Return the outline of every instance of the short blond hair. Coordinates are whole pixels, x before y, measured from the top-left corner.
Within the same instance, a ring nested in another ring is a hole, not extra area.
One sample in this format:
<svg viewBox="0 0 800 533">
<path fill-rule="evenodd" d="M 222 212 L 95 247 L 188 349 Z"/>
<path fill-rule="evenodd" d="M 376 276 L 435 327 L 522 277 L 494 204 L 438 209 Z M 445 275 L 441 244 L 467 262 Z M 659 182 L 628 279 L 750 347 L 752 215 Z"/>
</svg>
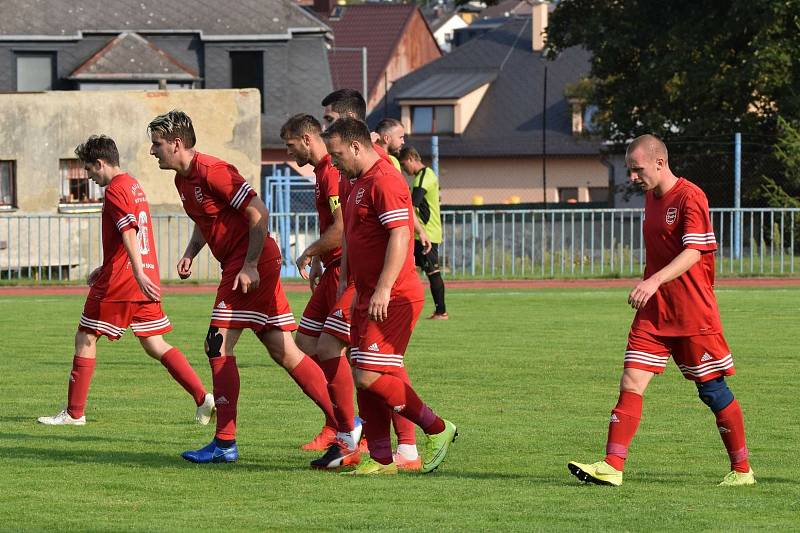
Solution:
<svg viewBox="0 0 800 533">
<path fill-rule="evenodd" d="M 148 126 L 148 133 L 157 135 L 164 139 L 171 141 L 180 138 L 186 148 L 193 148 L 196 143 L 196 137 L 191 119 L 185 112 L 178 110 L 172 110 L 167 113 L 158 116 L 151 121 Z"/>
</svg>

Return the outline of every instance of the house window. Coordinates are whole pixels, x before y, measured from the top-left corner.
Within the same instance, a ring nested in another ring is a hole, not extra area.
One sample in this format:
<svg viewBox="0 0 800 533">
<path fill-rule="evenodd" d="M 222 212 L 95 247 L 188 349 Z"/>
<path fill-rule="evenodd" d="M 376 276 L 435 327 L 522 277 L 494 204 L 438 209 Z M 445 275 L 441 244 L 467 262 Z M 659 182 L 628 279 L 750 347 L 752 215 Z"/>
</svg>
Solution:
<svg viewBox="0 0 800 533">
<path fill-rule="evenodd" d="M 15 161 L 0 161 L 0 209 L 7 209 L 17 207 L 16 188 Z"/>
<path fill-rule="evenodd" d="M 259 90 L 261 99 L 261 111 L 263 114 L 265 109 L 264 102 L 264 81 L 263 58 L 263 52 L 259 51 L 239 51 L 235 52 L 230 52 L 231 68 L 231 88 L 255 88 Z"/>
<path fill-rule="evenodd" d="M 558 202 L 561 203 L 570 203 L 570 204 L 578 202 L 578 188 L 574 187 L 566 187 L 564 188 L 558 188 Z"/>
<path fill-rule="evenodd" d="M 55 55 L 51 53 L 17 53 L 16 61 L 17 91 L 21 92 L 42 91 L 52 90 L 53 84 L 55 69 Z"/>
<path fill-rule="evenodd" d="M 103 194 L 101 187 L 88 178 L 82 162 L 76 159 L 60 159 L 59 164 L 61 187 L 61 197 L 60 202 L 63 204 L 96 204 L 101 203 Z"/>
<path fill-rule="evenodd" d="M 588 187 L 589 199 L 590 202 L 594 202 L 603 203 L 608 202 L 609 191 L 609 187 Z"/>
<path fill-rule="evenodd" d="M 441 105 L 439 106 L 416 106 L 412 107 L 412 120 L 411 129 L 414 134 L 426 134 L 453 133 L 454 129 L 454 106 L 450 105 Z"/>
</svg>

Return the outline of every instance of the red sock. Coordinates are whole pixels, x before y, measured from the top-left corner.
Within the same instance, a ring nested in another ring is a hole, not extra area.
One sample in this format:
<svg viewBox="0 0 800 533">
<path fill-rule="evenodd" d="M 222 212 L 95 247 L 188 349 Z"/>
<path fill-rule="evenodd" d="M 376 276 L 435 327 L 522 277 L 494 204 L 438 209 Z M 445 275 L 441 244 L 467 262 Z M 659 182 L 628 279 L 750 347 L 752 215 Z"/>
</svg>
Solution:
<svg viewBox="0 0 800 533">
<path fill-rule="evenodd" d="M 358 390 L 356 394 L 359 408 L 359 414 L 362 419 L 364 435 L 367 441 L 370 457 L 381 464 L 388 464 L 393 461 L 392 454 L 390 433 L 391 411 L 382 398 L 373 394 L 368 390 Z"/>
<path fill-rule="evenodd" d="M 392 420 L 398 444 L 403 444 L 416 445 L 416 431 L 415 424 L 407 418 L 393 411 L 392 414 Z M 391 374 L 400 379 L 406 384 L 410 386 L 411 380 L 404 366 L 399 370 Z"/>
<path fill-rule="evenodd" d="M 621 391 L 616 405 L 612 412 L 609 426 L 605 461 L 618 470 L 623 470 L 626 457 L 628 453 L 628 448 L 638 428 L 642 411 L 642 396 L 629 391 Z"/>
<path fill-rule="evenodd" d="M 346 357 L 341 356 L 318 362 L 325 375 L 329 395 L 337 422 L 337 429 L 341 432 L 351 432 L 354 428 L 354 412 L 353 397 L 354 387 L 351 369 Z"/>
<path fill-rule="evenodd" d="M 717 413 L 715 413 L 717 426 L 731 462 L 731 469 L 740 472 L 749 472 L 750 468 L 748 458 L 749 454 L 746 443 L 743 415 L 737 400 L 734 399 L 729 405 Z"/>
<path fill-rule="evenodd" d="M 234 440 L 236 435 L 236 427 L 237 407 L 240 385 L 239 374 L 235 356 L 220 356 L 209 359 L 212 372 L 213 390 L 216 406 L 217 425 L 215 437 L 226 440 Z"/>
<path fill-rule="evenodd" d="M 426 405 L 420 399 L 411 386 L 405 383 L 400 379 L 391 375 L 383 374 L 369 387 L 369 391 L 381 398 L 393 411 L 401 414 L 423 429 L 426 434 L 432 434 L 441 433 L 445 428 L 443 420 L 439 417 Z"/>
<path fill-rule="evenodd" d="M 305 354 L 302 360 L 294 369 L 289 372 L 290 375 L 300 387 L 306 395 L 310 398 L 318 405 L 325 415 L 325 425 L 333 428 L 337 427 L 336 417 L 334 413 L 332 403 L 328 391 L 325 375 L 320 367 L 310 358 Z"/>
<path fill-rule="evenodd" d="M 195 372 L 184 355 L 179 349 L 173 347 L 162 355 L 161 360 L 162 365 L 166 368 L 172 377 L 191 395 L 198 406 L 204 402 L 206 391 L 200 379 Z"/>
<path fill-rule="evenodd" d="M 74 356 L 72 370 L 70 374 L 68 389 L 68 405 L 67 410 L 71 417 L 76 418 L 83 417 L 91 380 L 95 368 L 96 362 L 96 358 L 90 358 Z"/>
</svg>

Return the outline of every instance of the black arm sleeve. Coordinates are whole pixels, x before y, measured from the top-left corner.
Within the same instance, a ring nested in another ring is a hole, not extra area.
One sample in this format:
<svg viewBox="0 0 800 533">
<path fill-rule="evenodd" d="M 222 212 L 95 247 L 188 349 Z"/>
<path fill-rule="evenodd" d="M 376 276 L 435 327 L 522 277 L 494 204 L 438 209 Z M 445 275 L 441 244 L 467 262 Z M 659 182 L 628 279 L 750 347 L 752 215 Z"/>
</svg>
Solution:
<svg viewBox="0 0 800 533">
<path fill-rule="evenodd" d="M 415 207 L 419 207 L 422 202 L 424 201 L 425 197 L 427 191 L 421 187 L 414 187 L 412 193 L 412 205 Z"/>
</svg>

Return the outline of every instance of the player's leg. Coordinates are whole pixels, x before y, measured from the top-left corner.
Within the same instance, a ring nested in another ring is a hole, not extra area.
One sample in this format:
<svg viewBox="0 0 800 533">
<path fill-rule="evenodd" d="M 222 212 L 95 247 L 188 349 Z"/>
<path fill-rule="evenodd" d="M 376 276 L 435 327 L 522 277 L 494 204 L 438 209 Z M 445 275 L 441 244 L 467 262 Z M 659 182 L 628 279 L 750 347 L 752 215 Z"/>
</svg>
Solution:
<svg viewBox="0 0 800 533">
<path fill-rule="evenodd" d="M 147 336 L 138 336 L 140 343 L 147 354 L 160 362 L 176 382 L 182 386 L 190 395 L 193 399 L 197 408 L 195 414 L 196 421 L 202 425 L 208 424 L 215 410 L 213 394 L 206 391 L 201 380 L 192 367 L 183 353 L 177 348 L 166 342 L 161 334 Z"/>
<path fill-rule="evenodd" d="M 399 469 L 414 470 L 419 470 L 422 465 L 422 461 L 419 455 L 416 444 L 416 425 L 411 421 L 398 413 L 392 412 L 392 422 L 397 438 L 397 446 L 396 453 L 392 456 Z M 411 387 L 411 381 L 405 366 L 393 371 L 393 375 L 397 377 Z"/>
<path fill-rule="evenodd" d="M 212 373 L 213 392 L 217 416 L 217 421 L 214 439 L 206 446 L 197 450 L 186 451 L 181 455 L 185 459 L 196 463 L 229 462 L 237 461 L 239 448 L 236 444 L 236 428 L 237 408 L 240 385 L 239 375 L 234 348 L 241 334 L 241 329 L 219 327 L 213 317 L 204 342 L 205 352 L 208 358 Z"/>
<path fill-rule="evenodd" d="M 664 372 L 670 351 L 662 338 L 637 330 L 631 330 L 625 354 L 623 374 L 620 381 L 618 401 L 613 409 L 609 421 L 605 460 L 590 464 L 570 462 L 568 466 L 571 473 L 583 481 L 617 486 L 622 483 L 624 465 L 628 455 L 628 450 L 640 423 L 644 392 L 655 374 Z"/>
<path fill-rule="evenodd" d="M 741 407 L 726 383 L 725 377 L 736 373 L 729 347 L 722 334 L 682 338 L 675 350 L 675 360 L 685 377 L 695 382 L 701 401 L 707 405 L 715 416 L 717 427 L 730 459 L 731 472 L 723 480 L 722 485 L 748 485 L 755 484 L 755 478 L 749 463 L 749 454 L 746 444 L 746 435 Z"/>
<path fill-rule="evenodd" d="M 39 422 L 48 425 L 85 425 L 84 411 L 90 385 L 96 362 L 96 346 L 99 336 L 105 336 L 112 340 L 118 340 L 129 325 L 132 312 L 129 302 L 107 302 L 89 298 L 85 303 L 75 337 L 75 347 L 72 369 L 69 382 L 67 407 L 55 416 L 38 418 Z"/>
<path fill-rule="evenodd" d="M 357 389 L 357 399 L 360 415 L 364 422 L 364 432 L 368 443 L 369 456 L 366 460 L 362 460 L 358 468 L 346 473 L 350 475 L 392 475 L 397 473 L 398 469 L 392 458 L 390 428 L 392 411 L 384 400 L 370 391 L 368 387 L 363 386 L 379 377 L 380 373 L 372 372 L 356 369 L 354 375 L 356 382 L 363 385 Z"/>
<path fill-rule="evenodd" d="M 356 387 L 360 390 L 367 390 L 384 402 L 392 410 L 409 419 L 422 429 L 427 436 L 425 460 L 423 461 L 422 472 L 429 472 L 437 468 L 442 461 L 457 433 L 455 425 L 442 419 L 420 399 L 412 386 L 393 374 L 397 370 L 403 366 L 403 356 L 415 323 L 422 309 L 422 301 L 409 304 L 390 305 L 388 311 L 388 321 L 376 322 L 364 318 L 365 310 L 356 310 L 358 318 L 353 318 L 363 324 L 364 333 L 358 341 L 358 348 L 353 351 L 352 362 L 356 370 L 354 375 Z M 369 427 L 369 419 L 365 424 Z"/>
<path fill-rule="evenodd" d="M 438 243 L 432 243 L 431 250 L 426 254 L 422 254 L 421 266 L 426 274 L 435 306 L 435 312 L 427 318 L 437 320 L 445 320 L 449 318 L 446 310 L 445 299 L 445 288 L 440 269 L 438 255 Z M 416 241 L 415 246 L 419 246 L 419 241 Z"/>
<path fill-rule="evenodd" d="M 75 336 L 75 349 L 68 387 L 68 398 L 66 408 L 53 416 L 38 417 L 38 422 L 47 425 L 84 425 L 86 421 L 84 413 L 90 385 L 96 362 L 96 345 L 98 336 L 78 329 Z"/>
<path fill-rule="evenodd" d="M 353 400 L 354 387 L 351 369 L 346 353 L 346 345 L 344 341 L 324 331 L 318 342 L 319 364 L 325 374 L 328 384 L 328 389 L 337 423 L 336 441 L 330 445 L 323 456 L 311 462 L 311 466 L 317 468 L 335 468 L 358 463 L 360 459 L 358 449 L 362 433 L 362 424 L 355 419 Z"/>
<path fill-rule="evenodd" d="M 137 303 L 132 319 L 130 327 L 147 354 L 161 363 L 169 373 L 192 397 L 198 409 L 196 413 L 197 421 L 204 425 L 208 423 L 214 408 L 213 395 L 207 392 L 200 379 L 182 352 L 165 341 L 163 335 L 173 330 L 168 318 L 164 313 L 160 302 Z"/>
<path fill-rule="evenodd" d="M 326 269 L 323 273 L 309 300 L 303 312 L 295 339 L 296 344 L 300 350 L 311 358 L 319 365 L 328 380 L 328 387 L 329 397 L 332 392 L 330 378 L 331 366 L 332 362 L 321 364 L 319 353 L 319 340 L 322 334 L 328 316 L 336 301 L 336 291 L 338 284 L 339 268 L 334 266 Z M 324 425 L 316 436 L 308 442 L 302 445 L 301 449 L 308 451 L 326 451 L 335 444 L 337 431 L 341 431 L 338 420 L 334 420 L 334 425 L 330 425 L 331 421 L 326 419 Z M 352 406 L 352 390 L 347 403 Z M 332 405 L 336 406 L 337 402 L 331 397 Z"/>
</svg>

